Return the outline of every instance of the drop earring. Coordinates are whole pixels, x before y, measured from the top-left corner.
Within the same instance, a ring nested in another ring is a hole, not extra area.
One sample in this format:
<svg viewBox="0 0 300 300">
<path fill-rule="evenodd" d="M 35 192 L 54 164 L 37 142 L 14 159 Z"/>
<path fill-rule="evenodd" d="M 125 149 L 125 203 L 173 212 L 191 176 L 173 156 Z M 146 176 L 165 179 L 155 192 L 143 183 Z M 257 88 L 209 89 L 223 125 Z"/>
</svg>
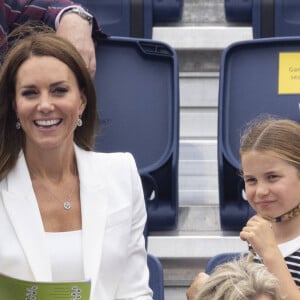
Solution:
<svg viewBox="0 0 300 300">
<path fill-rule="evenodd" d="M 21 126 L 19 119 L 17 119 L 16 124 L 15 126 L 17 130 L 20 130 Z"/>
<path fill-rule="evenodd" d="M 81 117 L 82 116 L 79 116 L 77 122 L 77 126 L 80 127 L 84 124 L 83 123 Z"/>
</svg>

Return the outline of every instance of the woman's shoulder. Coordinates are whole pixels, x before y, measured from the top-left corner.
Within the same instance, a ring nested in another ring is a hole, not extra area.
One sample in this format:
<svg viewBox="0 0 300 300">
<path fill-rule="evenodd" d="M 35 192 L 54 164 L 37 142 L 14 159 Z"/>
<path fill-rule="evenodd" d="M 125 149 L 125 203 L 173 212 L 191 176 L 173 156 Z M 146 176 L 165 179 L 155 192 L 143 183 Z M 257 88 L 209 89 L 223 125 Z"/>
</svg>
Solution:
<svg viewBox="0 0 300 300">
<path fill-rule="evenodd" d="M 112 153 L 96 152 L 92 151 L 90 152 L 91 156 L 91 159 L 97 161 L 101 162 L 105 161 L 111 163 L 130 163 L 134 162 L 134 159 L 132 154 L 128 152 L 110 152 Z"/>
<path fill-rule="evenodd" d="M 78 148 L 77 147 L 76 153 L 77 159 L 80 161 L 87 163 L 89 165 L 98 166 L 102 168 L 105 166 L 108 168 L 110 167 L 113 168 L 122 168 L 128 166 L 136 168 L 136 165 L 135 160 L 132 154 L 128 152 L 116 152 L 106 153 L 102 152 L 88 151 Z"/>
</svg>

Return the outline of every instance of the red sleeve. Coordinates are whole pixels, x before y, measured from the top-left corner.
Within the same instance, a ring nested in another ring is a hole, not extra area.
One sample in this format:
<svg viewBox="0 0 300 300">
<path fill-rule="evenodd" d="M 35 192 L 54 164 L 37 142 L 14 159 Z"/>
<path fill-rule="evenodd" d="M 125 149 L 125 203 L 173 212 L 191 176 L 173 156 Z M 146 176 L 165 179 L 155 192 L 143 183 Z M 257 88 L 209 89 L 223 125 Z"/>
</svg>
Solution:
<svg viewBox="0 0 300 300">
<path fill-rule="evenodd" d="M 55 28 L 55 19 L 60 10 L 69 6 L 78 4 L 68 0 L 0 0 L 0 24 L 3 30 L 5 35 L 15 28 L 17 26 L 29 20 L 41 21 L 53 28 Z M 93 37 L 98 30 L 99 32 L 99 26 L 96 20 L 94 18 L 93 27 Z"/>
</svg>

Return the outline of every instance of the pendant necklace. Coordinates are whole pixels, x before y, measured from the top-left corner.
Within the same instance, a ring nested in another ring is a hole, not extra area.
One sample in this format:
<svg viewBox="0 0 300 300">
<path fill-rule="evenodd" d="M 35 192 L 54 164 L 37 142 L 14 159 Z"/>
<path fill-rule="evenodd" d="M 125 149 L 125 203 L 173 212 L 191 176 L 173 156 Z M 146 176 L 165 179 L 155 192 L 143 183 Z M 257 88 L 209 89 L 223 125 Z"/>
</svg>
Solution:
<svg viewBox="0 0 300 300">
<path fill-rule="evenodd" d="M 71 191 L 69 196 L 67 200 L 65 202 L 64 200 L 63 206 L 65 210 L 68 210 L 72 207 L 71 200 L 74 190 L 75 186 L 75 184 L 74 184 Z"/>
<path fill-rule="evenodd" d="M 66 210 L 70 210 L 72 208 L 72 204 L 71 201 L 75 188 L 76 184 L 76 180 L 75 183 L 73 185 L 69 195 L 65 201 L 63 203 L 63 208 Z M 55 199 L 57 199 L 57 197 L 49 190 L 48 190 Z M 75 177 L 77 177 L 77 173 L 75 170 Z"/>
<path fill-rule="evenodd" d="M 63 206 L 65 210 L 70 210 L 72 207 L 71 201 L 73 194 L 76 184 L 76 180 L 74 184 L 75 185 L 73 185 L 70 193 L 68 199 L 67 197 L 66 201 L 63 202 Z M 77 168 L 75 168 L 75 178 L 77 178 Z M 52 193 L 51 194 L 54 196 Z"/>
<path fill-rule="evenodd" d="M 72 187 L 72 188 L 67 198 L 63 203 L 63 208 L 66 210 L 70 210 L 72 208 L 72 204 L 71 201 L 76 185 L 76 180 Z M 42 185 L 44 188 L 46 190 L 51 194 L 53 198 L 60 202 L 57 197 L 52 193 L 50 189 L 48 189 L 43 183 Z M 77 168 L 75 168 L 75 176 L 77 180 Z"/>
</svg>

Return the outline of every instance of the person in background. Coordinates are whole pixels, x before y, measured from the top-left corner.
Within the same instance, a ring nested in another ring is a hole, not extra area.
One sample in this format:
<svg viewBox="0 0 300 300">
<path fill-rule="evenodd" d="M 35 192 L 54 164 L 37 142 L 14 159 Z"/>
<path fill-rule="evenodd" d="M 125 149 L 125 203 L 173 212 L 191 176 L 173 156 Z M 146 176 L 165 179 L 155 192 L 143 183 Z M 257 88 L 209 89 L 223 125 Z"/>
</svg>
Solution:
<svg viewBox="0 0 300 300">
<path fill-rule="evenodd" d="M 256 211 L 256 215 L 250 218 L 240 233 L 241 239 L 249 244 L 249 258 L 256 263 L 263 263 L 269 271 L 277 277 L 282 297 L 287 300 L 300 300 L 300 176 L 300 124 L 295 121 L 268 116 L 260 116 L 249 123 L 241 139 L 240 148 L 240 154 L 243 178 L 245 183 L 245 196 L 252 208 Z M 204 281 L 198 275 L 187 291 L 187 298 L 192 299 L 199 285 Z"/>
<path fill-rule="evenodd" d="M 277 278 L 272 274 L 261 264 L 249 263 L 245 258 L 240 258 L 240 259 L 225 263 L 216 267 L 213 273 L 209 276 L 203 273 L 204 277 L 202 279 L 203 281 L 192 300 L 283 300 L 280 295 Z"/>
<path fill-rule="evenodd" d="M 257 214 L 250 219 L 240 233 L 240 237 L 249 244 L 254 253 L 254 261 L 263 263 L 278 279 L 282 294 L 286 300 L 293 300 L 300 299 L 300 178 L 300 124 L 291 120 L 279 119 L 275 117 L 263 117 L 259 116 L 248 125 L 241 139 L 240 152 L 242 171 L 245 184 L 245 192 L 247 200 Z"/>
<path fill-rule="evenodd" d="M 95 153 L 93 149 L 98 123 L 95 89 L 90 75 L 81 56 L 71 43 L 51 32 L 39 29 L 39 33 L 32 33 L 23 39 L 19 39 L 10 49 L 4 60 L 0 73 L 0 238 L 0 272 L 19 279 L 42 281 L 68 281 L 91 280 L 91 300 L 110 300 L 119 299 L 142 300 L 152 300 L 152 292 L 148 285 L 149 275 L 143 231 L 146 223 L 146 212 L 142 185 L 133 156 L 128 153 Z M 22 32 L 23 27 L 19 26 L 18 31 Z"/>
<path fill-rule="evenodd" d="M 94 76 L 96 68 L 96 64 L 94 42 L 98 35 L 103 35 L 96 20 L 87 10 L 71 1 L 67 0 L 31 0 L 27 1 L 17 0 L 0 0 L 0 44 L 4 43 L 8 34 L 19 25 L 29 21 L 41 21 L 52 28 L 56 29 L 58 35 L 67 39 L 74 45 L 81 54 L 91 75 Z"/>
</svg>

